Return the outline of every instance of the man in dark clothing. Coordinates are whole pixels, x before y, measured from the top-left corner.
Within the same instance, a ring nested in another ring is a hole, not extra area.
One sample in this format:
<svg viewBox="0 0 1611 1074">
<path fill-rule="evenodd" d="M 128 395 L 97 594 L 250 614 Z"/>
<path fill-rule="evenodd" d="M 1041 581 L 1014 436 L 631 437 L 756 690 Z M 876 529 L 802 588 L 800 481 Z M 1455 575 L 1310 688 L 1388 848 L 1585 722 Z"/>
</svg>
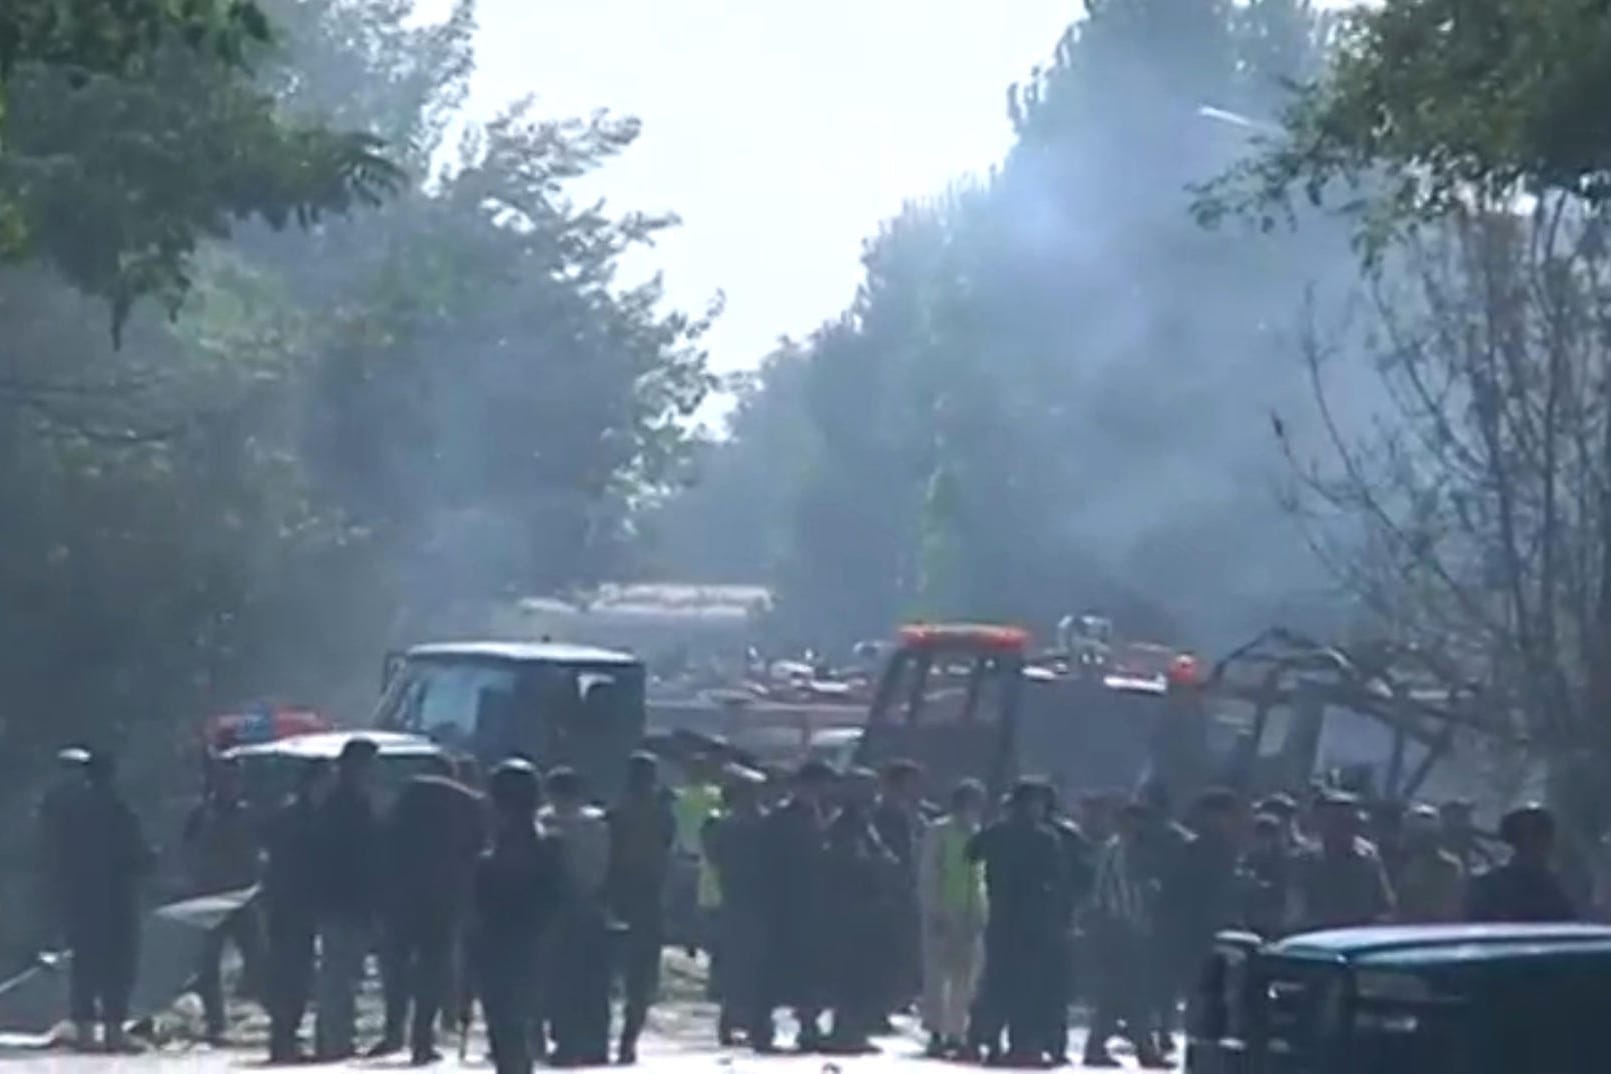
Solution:
<svg viewBox="0 0 1611 1074">
<path fill-rule="evenodd" d="M 544 939 L 544 955 L 550 961 L 540 982 L 544 992 L 537 998 L 552 1034 L 551 1064 L 566 1067 L 601 1065 L 608 1062 L 610 1018 L 609 932 L 607 910 L 611 832 L 606 814 L 587 802 L 585 786 L 579 774 L 570 768 L 555 768 L 547 778 L 548 804 L 538 816 L 547 834 L 556 838 L 557 852 L 565 874 L 564 899 Z M 538 1035 L 540 1044 L 546 1041 L 546 1030 Z"/>
<path fill-rule="evenodd" d="M 975 1046 L 989 1050 L 992 1059 L 1001 1059 L 1001 1033 L 1005 1027 L 1009 1041 L 1005 1058 L 1009 1063 L 1035 1065 L 1044 1060 L 1040 1052 L 1045 1044 L 1044 995 L 1055 976 L 1051 964 L 1055 945 L 1049 942 L 1058 929 L 1060 893 L 1065 887 L 1065 856 L 1059 837 L 1046 822 L 1047 791 L 1042 783 L 1027 779 L 1015 786 L 1008 800 L 1007 817 L 974 835 L 968 850 L 969 859 L 984 864 L 988 911 L 985 939 L 985 968 L 970 1035 Z"/>
<path fill-rule="evenodd" d="M 1200 970 L 1212 951 L 1215 934 L 1238 923 L 1237 868 L 1242 839 L 1242 803 L 1234 792 L 1218 787 L 1204 792 L 1195 805 L 1189 822 L 1190 836 L 1182 848 L 1177 870 L 1167 881 L 1163 895 L 1173 933 L 1165 943 L 1173 949 L 1173 977 L 1171 995 L 1184 995 L 1195 981 Z"/>
<path fill-rule="evenodd" d="M 1178 972 L 1183 909 L 1171 901 L 1171 892 L 1179 890 L 1175 882 L 1193 833 L 1174 817 L 1172 793 L 1164 782 L 1155 778 L 1144 785 L 1137 797 L 1146 808 L 1139 841 L 1135 847 L 1135 864 L 1155 902 L 1151 911 L 1151 926 L 1141 968 L 1152 1015 L 1154 1035 L 1159 1052 L 1167 1056 L 1172 1051 L 1180 997 Z"/>
<path fill-rule="evenodd" d="M 496 1074 L 530 1074 L 533 1066 L 532 1033 L 542 937 L 564 899 L 564 870 L 554 840 L 538 834 L 535 822 L 540 787 L 536 771 L 527 761 L 511 760 L 500 765 L 490 777 L 489 792 L 494 818 L 492 847 L 480 857 L 473 871 L 470 948 L 484 1012 Z"/>
<path fill-rule="evenodd" d="M 771 1012 L 782 1005 L 792 1007 L 800 1024 L 796 1047 L 803 1051 L 816 1050 L 824 1042 L 819 1021 L 825 1000 L 824 957 L 832 926 L 826 911 L 826 808 L 835 778 L 832 769 L 820 761 L 807 761 L 794 776 L 792 793 L 766 817 L 761 842 L 764 856 L 761 873 L 765 883 L 766 925 L 765 995 L 750 1046 L 762 1052 L 772 1049 Z"/>
<path fill-rule="evenodd" d="M 412 1006 L 412 1024 L 408 1039 L 414 1064 L 423 1065 L 435 1061 L 435 1024 L 448 993 L 454 953 L 460 943 L 473 868 L 487 841 L 482 798 L 455 779 L 452 762 L 443 756 L 430 759 L 425 772 L 406 783 L 385 821 L 385 942 L 388 948 L 386 1023 L 382 1041 L 369 1053 L 375 1057 L 400 1050 Z"/>
<path fill-rule="evenodd" d="M 1317 801 L 1314 816 L 1318 839 L 1317 845 L 1303 848 L 1294 858 L 1295 926 L 1302 930 L 1348 927 L 1389 921 L 1397 905 L 1382 863 L 1372 847 L 1359 837 L 1360 820 L 1358 800 L 1351 795 L 1331 791 Z"/>
<path fill-rule="evenodd" d="M 708 821 L 702 834 L 706 858 L 713 866 L 720 895 L 716 933 L 716 993 L 721 1005 L 718 1026 L 719 1042 L 729 1045 L 740 1030 L 755 1041 L 760 1012 L 765 930 L 765 877 L 761 867 L 763 861 L 764 815 L 761 810 L 759 790 L 755 783 L 743 777 L 731 779 L 723 790 L 724 812 Z"/>
<path fill-rule="evenodd" d="M 607 895 L 611 911 L 625 931 L 619 936 L 623 999 L 623 1021 L 616 1054 L 622 1065 L 636 1062 L 638 1042 L 658 987 L 663 941 L 664 895 L 677 829 L 674 805 L 668 791 L 661 786 L 658 762 L 651 753 L 636 753 L 630 758 L 625 793 L 621 802 L 607 814 L 610 833 Z"/>
<path fill-rule="evenodd" d="M 219 759 L 210 766 L 205 796 L 188 815 L 181 838 L 188 867 L 190 893 L 195 896 L 212 895 L 243 890 L 257 883 L 261 846 L 249 805 L 241 792 L 239 766 L 235 761 Z M 226 943 L 233 943 L 242 956 L 245 993 L 255 993 L 261 968 L 262 937 L 257 909 L 250 902 L 210 932 L 204 945 L 195 985 L 203 1006 L 207 1038 L 214 1043 L 221 1041 L 225 1031 L 225 1006 L 221 975 L 222 956 Z"/>
<path fill-rule="evenodd" d="M 87 786 L 65 801 L 57 832 L 63 843 L 57 848 L 67 941 L 72 952 L 70 991 L 71 1014 L 79 1047 L 91 1047 L 96 1023 L 103 1025 L 105 1046 L 110 1052 L 127 1049 L 124 1029 L 135 978 L 140 931 L 138 888 L 154 861 L 139 821 L 115 784 L 115 765 L 110 755 L 93 753 L 86 766 Z"/>
<path fill-rule="evenodd" d="M 317 988 L 316 1052 L 319 1059 L 328 1062 L 351 1058 L 355 1053 L 355 1000 L 377 915 L 380 880 L 381 826 L 375 812 L 370 783 L 378 747 L 369 739 L 355 738 L 346 743 L 338 759 L 336 784 L 319 806 L 315 837 L 318 862 L 316 901 L 320 955 Z"/>
<path fill-rule="evenodd" d="M 1057 894 L 1057 913 L 1054 931 L 1048 937 L 1050 983 L 1044 993 L 1045 1053 L 1053 1064 L 1060 1065 L 1066 1062 L 1069 1025 L 1069 1007 L 1074 995 L 1074 961 L 1076 918 L 1079 910 L 1090 896 L 1095 875 L 1095 851 L 1076 822 L 1064 812 L 1055 787 L 1047 783 L 1044 787 L 1046 816 L 1053 832 L 1057 835 L 1063 855 L 1062 882 Z"/>
<path fill-rule="evenodd" d="M 307 1006 L 314 968 L 320 859 L 318 841 L 320 806 L 330 784 L 332 768 L 324 761 L 309 761 L 298 774 L 298 785 L 291 798 L 270 817 L 266 837 L 267 863 L 263 880 L 263 896 L 267 917 L 268 947 L 267 1007 L 270 1018 L 270 1061 L 281 1065 L 301 1061 L 298 1034 Z"/>
<path fill-rule="evenodd" d="M 63 912 L 66 898 L 64 863 L 61 859 L 61 849 L 68 845 L 63 829 L 71 802 L 87 790 L 86 773 L 91 754 L 80 746 L 61 749 L 57 756 L 58 777 L 41 797 L 35 819 L 39 945 L 42 950 L 55 950 L 65 943 Z"/>
<path fill-rule="evenodd" d="M 888 996 L 885 974 L 891 949 L 886 940 L 905 881 L 902 864 L 883 843 L 872 821 L 878 777 L 870 771 L 860 770 L 849 775 L 846 799 L 826 830 L 824 864 L 828 919 L 832 926 L 827 936 L 826 994 L 833 1019 L 826 1047 L 839 1054 L 855 1054 L 872 1050 L 869 1037 L 881 1021 Z"/>
<path fill-rule="evenodd" d="M 883 937 L 889 954 L 882 967 L 888 979 L 884 1007 L 878 1022 L 887 1026 L 887 1014 L 908 1006 L 922 990 L 922 939 L 917 877 L 919 852 L 926 823 L 923 808 L 921 767 L 908 759 L 891 762 L 882 772 L 882 783 L 872 821 L 878 837 L 897 862 L 899 886 L 889 902 L 889 919 Z"/>
<path fill-rule="evenodd" d="M 1550 863 L 1555 844 L 1556 828 L 1553 814 L 1543 806 L 1531 805 L 1511 811 L 1501 821 L 1500 836 L 1511 848 L 1510 860 L 1477 876 L 1470 882 L 1465 915 L 1472 921 L 1507 922 L 1551 922 L 1576 920 L 1579 915 Z"/>
</svg>

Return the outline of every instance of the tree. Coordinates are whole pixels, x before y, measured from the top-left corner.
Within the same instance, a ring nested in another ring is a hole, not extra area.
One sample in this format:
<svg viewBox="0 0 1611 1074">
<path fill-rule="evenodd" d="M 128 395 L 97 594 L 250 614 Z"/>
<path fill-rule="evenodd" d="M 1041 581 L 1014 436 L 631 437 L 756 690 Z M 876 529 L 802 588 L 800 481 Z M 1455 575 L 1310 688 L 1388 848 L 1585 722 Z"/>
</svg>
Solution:
<svg viewBox="0 0 1611 1074">
<path fill-rule="evenodd" d="M 1596 104 L 1611 93 L 1611 10 L 1603 3 L 1553 0 L 1519 3 L 1504 0 L 1387 0 L 1348 13 L 1326 70 L 1308 81 L 1283 115 L 1283 132 L 1204 191 L 1200 209 L 1212 221 L 1232 210 L 1250 213 L 1268 227 L 1292 206 L 1294 193 L 1358 216 L 1366 252 L 1378 255 L 1405 225 L 1441 219 L 1450 212 L 1521 193 L 1568 192 L 1598 204 L 1611 194 L 1611 121 Z"/>
<path fill-rule="evenodd" d="M 711 385 L 698 343 L 707 319 L 662 311 L 659 280 L 620 289 L 615 276 L 618 258 L 674 221 L 637 213 L 614 218 L 597 205 L 575 206 L 562 193 L 562 182 L 592 169 L 632 143 L 638 124 L 600 114 L 585 121 L 533 121 L 519 108 L 489 127 L 438 192 L 413 194 L 369 241 L 376 256 L 365 285 L 329 322 L 331 350 L 312 383 L 309 459 L 331 496 L 393 545 L 423 597 L 428 586 L 486 598 L 544 592 L 594 578 L 610 563 L 624 520 L 612 505 L 644 496 L 674 476 L 689 446 L 685 422 Z"/>
<path fill-rule="evenodd" d="M 1328 459 L 1308 459 L 1286 438 L 1302 479 L 1296 503 L 1316 524 L 1326 558 L 1393 637 L 1438 655 L 1454 674 L 1485 686 L 1492 719 L 1556 752 L 1611 746 L 1602 714 L 1611 695 L 1603 654 L 1611 643 L 1611 380 L 1607 376 L 1601 318 L 1611 305 L 1611 258 L 1597 236 L 1598 220 L 1575 196 L 1555 192 L 1524 215 L 1493 204 L 1479 211 L 1452 211 L 1439 227 L 1405 240 L 1391 255 L 1394 284 L 1378 280 L 1372 291 L 1368 341 L 1392 405 L 1356 434 L 1325 387 L 1325 359 L 1341 346 L 1312 331 L 1305 345 L 1328 426 Z"/>
<path fill-rule="evenodd" d="M 245 63 L 270 36 L 264 15 L 250 2 L 97 4 L 64 17 L 67 7 L 24 0 L 0 20 L 0 259 L 45 261 L 81 289 L 109 302 L 115 338 L 136 301 L 156 296 L 173 312 L 191 283 L 190 266 L 201 240 L 227 237 L 234 222 L 256 216 L 279 228 L 292 220 L 305 225 L 358 204 L 374 204 L 402 178 L 371 132 L 341 132 L 282 116 L 274 99 L 253 85 Z"/>
</svg>

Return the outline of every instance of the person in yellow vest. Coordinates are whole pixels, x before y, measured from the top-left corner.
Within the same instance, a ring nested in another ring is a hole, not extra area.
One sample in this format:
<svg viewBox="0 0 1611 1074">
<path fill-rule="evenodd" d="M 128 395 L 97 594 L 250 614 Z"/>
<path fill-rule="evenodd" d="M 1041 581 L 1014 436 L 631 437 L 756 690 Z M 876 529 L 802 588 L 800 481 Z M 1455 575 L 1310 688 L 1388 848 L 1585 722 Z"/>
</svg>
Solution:
<svg viewBox="0 0 1611 1074">
<path fill-rule="evenodd" d="M 707 824 L 722 809 L 722 793 L 717 778 L 721 769 L 702 756 L 689 765 L 689 781 L 678 790 L 673 807 L 676 832 L 676 849 L 680 868 L 693 876 L 694 905 L 681 904 L 680 913 L 694 912 L 696 944 L 714 958 L 713 944 L 714 916 L 721 902 L 713 866 L 706 851 L 704 835 Z"/>
<path fill-rule="evenodd" d="M 969 1010 L 982 960 L 982 937 L 987 917 L 983 865 L 970 860 L 966 848 L 980 829 L 986 794 L 979 782 L 966 779 L 951 792 L 949 813 L 925 829 L 920 850 L 918 874 L 918 897 L 922 923 L 923 987 L 922 1015 L 930 1035 L 928 1054 L 933 1057 L 955 1057 L 964 1054 Z"/>
</svg>

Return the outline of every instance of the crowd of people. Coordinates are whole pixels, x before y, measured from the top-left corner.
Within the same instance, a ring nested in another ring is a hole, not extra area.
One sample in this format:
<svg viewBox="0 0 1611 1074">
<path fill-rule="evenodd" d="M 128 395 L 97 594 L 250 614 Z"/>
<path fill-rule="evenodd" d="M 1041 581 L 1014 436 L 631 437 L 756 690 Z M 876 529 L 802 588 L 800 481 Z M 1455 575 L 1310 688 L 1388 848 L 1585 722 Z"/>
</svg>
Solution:
<svg viewBox="0 0 1611 1074">
<path fill-rule="evenodd" d="M 932 1056 L 1020 1065 L 1054 1065 L 1067 1061 L 1070 1007 L 1079 999 L 1091 1010 L 1084 1063 L 1115 1066 L 1109 1043 L 1125 1037 L 1143 1067 L 1167 1067 L 1180 1007 L 1219 930 L 1238 927 L 1270 938 L 1297 931 L 1374 923 L 1569 919 L 1578 915 L 1553 866 L 1554 819 L 1535 806 L 1506 815 L 1499 834 L 1510 850 L 1501 861 L 1474 832 L 1468 806 L 1385 808 L 1330 789 L 1249 802 L 1231 790 L 1208 789 L 1177 812 L 1165 788 L 1065 799 L 1050 782 L 1026 778 L 995 803 L 980 784 L 964 780 L 932 806 L 915 763 L 841 773 L 816 760 L 777 780 L 707 758 L 678 793 L 666 788 L 655 756 L 634 753 L 618 800 L 602 808 L 579 773 L 511 757 L 483 777 L 438 757 L 382 808 L 373 789 L 376 746 L 355 736 L 332 765 L 308 761 L 290 798 L 263 821 L 247 807 L 235 766 L 219 762 L 182 835 L 195 892 L 256 890 L 259 895 L 209 935 L 195 981 L 211 1038 L 228 1031 L 218 963 L 226 943 L 241 950 L 244 986 L 270 1013 L 272 1062 L 303 1059 L 302 1025 L 314 1007 L 313 1056 L 325 1061 L 357 1056 L 356 998 L 370 955 L 378 955 L 385 1002 L 385 1027 L 365 1055 L 408 1051 L 416 1065 L 434 1062 L 439 1025 L 463 1025 L 478 1000 L 498 1071 L 524 1074 L 538 1058 L 560 1067 L 634 1061 L 660 974 L 672 864 L 680 853 L 698 859 L 699 945 L 709 951 L 720 1041 L 766 1053 L 780 1048 L 779 1012 L 793 1015 L 793 1048 L 834 1054 L 867 1051 L 895 1013 L 919 1010 Z M 63 780 L 42 803 L 49 899 L 72 960 L 71 1014 L 80 1044 L 122 1048 L 137 957 L 139 889 L 154 857 L 104 755 L 65 751 Z"/>
<path fill-rule="evenodd" d="M 1083 999 L 1091 1013 L 1082 1061 L 1088 1066 L 1117 1066 L 1109 1043 L 1127 1037 L 1142 1067 L 1168 1067 L 1178 1016 L 1219 931 L 1240 928 L 1270 939 L 1300 931 L 1371 924 L 1566 920 L 1579 916 L 1554 868 L 1554 820 L 1535 805 L 1507 814 L 1498 833 L 1508 852 L 1494 853 L 1473 828 L 1469 804 L 1389 808 L 1328 788 L 1250 802 L 1228 789 L 1207 789 L 1177 814 L 1164 787 L 1151 785 L 1136 795 L 1092 794 L 1065 803 L 1051 782 L 1024 779 L 997 804 L 973 781 L 952 788 L 943 811 L 924 803 L 921 770 L 909 763 L 841 775 L 810 762 L 785 786 L 730 782 L 725 807 L 707 825 L 705 845 L 720 891 L 713 954 L 724 1042 L 743 1036 L 759 1052 L 776 1048 L 775 1014 L 791 1008 L 801 1050 L 860 1051 L 889 1015 L 917 1001 L 932 1055 L 1022 1067 L 1066 1063 L 1070 1007 Z"/>
</svg>

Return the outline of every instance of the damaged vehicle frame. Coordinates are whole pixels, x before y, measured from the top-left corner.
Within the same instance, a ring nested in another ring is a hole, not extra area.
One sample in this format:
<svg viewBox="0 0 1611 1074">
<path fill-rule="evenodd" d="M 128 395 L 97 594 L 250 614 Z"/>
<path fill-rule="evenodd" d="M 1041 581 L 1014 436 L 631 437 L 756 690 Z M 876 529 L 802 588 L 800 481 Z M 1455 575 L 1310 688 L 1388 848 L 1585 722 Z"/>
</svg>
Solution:
<svg viewBox="0 0 1611 1074">
<path fill-rule="evenodd" d="M 486 766 L 512 755 L 526 756 L 542 767 L 571 766 L 584 775 L 594 796 L 609 798 L 619 787 L 629 755 L 642 739 L 645 725 L 645 667 L 635 656 L 611 650 L 553 642 L 470 641 L 419 645 L 387 657 L 382 692 L 372 724 L 378 728 L 427 736 L 451 751 L 470 755 Z"/>
</svg>

